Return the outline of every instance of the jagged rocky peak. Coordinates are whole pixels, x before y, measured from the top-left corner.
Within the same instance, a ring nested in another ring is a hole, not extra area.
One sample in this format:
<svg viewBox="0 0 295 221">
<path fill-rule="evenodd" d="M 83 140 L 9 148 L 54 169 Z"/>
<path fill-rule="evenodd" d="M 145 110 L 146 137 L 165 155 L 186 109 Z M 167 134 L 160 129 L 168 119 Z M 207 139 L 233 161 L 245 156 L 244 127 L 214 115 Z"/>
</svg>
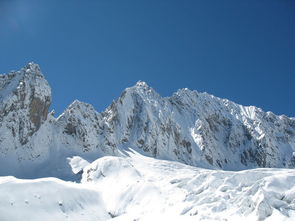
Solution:
<svg viewBox="0 0 295 221">
<path fill-rule="evenodd" d="M 67 147 L 71 149 L 75 149 L 75 151 L 81 154 L 89 152 L 92 152 L 93 156 L 96 154 L 105 154 L 107 153 L 112 154 L 114 147 L 113 142 L 111 142 L 109 136 L 104 137 L 104 129 L 108 127 L 104 123 L 102 114 L 97 112 L 92 105 L 76 100 L 57 118 L 56 123 L 62 134 L 64 141 L 63 148 Z M 73 139 L 75 140 L 73 144 Z M 112 144 L 112 146 L 109 145 Z"/>
<path fill-rule="evenodd" d="M 29 63 L 26 67 L 25 72 L 26 72 L 25 77 L 26 78 L 25 82 L 29 83 L 29 90 L 27 94 L 28 98 L 30 115 L 30 119 L 36 128 L 37 129 L 40 127 L 41 123 L 45 121 L 47 118 L 49 107 L 51 103 L 51 89 L 47 81 L 42 74 L 39 65 L 33 63 Z M 22 90 L 24 91 L 27 89 L 25 88 Z"/>
<path fill-rule="evenodd" d="M 110 124 L 115 126 L 116 125 L 120 126 L 120 131 L 124 127 L 130 128 L 141 122 L 144 120 L 148 120 L 152 116 L 154 112 L 157 112 L 160 105 L 163 101 L 163 98 L 152 88 L 146 83 L 142 81 L 139 81 L 133 86 L 125 89 L 117 100 L 112 103 L 106 110 L 106 111 L 102 113 Z"/>
<path fill-rule="evenodd" d="M 150 88 L 146 82 L 139 80 L 136 84 L 135 86 L 141 88 Z"/>
<path fill-rule="evenodd" d="M 78 100 L 74 100 L 68 107 L 57 119 L 57 121 L 66 124 L 66 128 L 71 128 L 81 126 L 83 125 L 87 127 L 87 122 L 89 127 L 93 122 L 97 122 L 100 117 L 100 114 L 96 111 L 92 105 Z M 71 130 L 68 131 L 72 131 L 72 128 Z"/>
<path fill-rule="evenodd" d="M 154 91 L 153 88 L 150 87 L 146 82 L 139 80 L 133 87 L 129 87 L 131 88 L 140 90 L 145 91 Z"/>
<path fill-rule="evenodd" d="M 51 101 L 51 90 L 46 80 L 42 74 L 39 65 L 32 63 L 30 63 L 19 71 L 14 71 L 5 75 L 0 75 L 0 98 L 1 102 L 0 107 L 0 116 L 3 129 L 7 126 L 11 129 L 13 136 L 18 136 L 21 144 L 25 144 L 28 140 L 28 137 L 38 130 L 43 122 L 47 119 L 48 111 Z M 4 122 L 8 122 L 5 126 Z"/>
<path fill-rule="evenodd" d="M 96 112 L 94 108 L 91 104 L 83 102 L 78 100 L 74 100 L 68 107 L 65 111 L 65 113 L 69 113 L 71 114 L 76 112 L 76 111 L 88 113 L 86 112 Z"/>
<path fill-rule="evenodd" d="M 127 88 L 124 90 L 118 100 L 119 100 L 121 104 L 124 100 L 131 102 L 130 101 L 129 99 L 139 99 L 144 100 L 148 102 L 152 99 L 160 99 L 161 97 L 156 91 L 145 82 L 141 81 L 138 81 L 134 86 Z"/>
<path fill-rule="evenodd" d="M 174 93 L 173 94 L 172 96 L 168 98 L 171 103 L 173 104 L 177 104 L 181 106 L 188 105 L 188 106 L 195 105 L 199 96 L 199 94 L 198 92 L 194 90 L 194 91 L 187 88 L 183 88 L 183 89 L 176 90 L 178 91 Z"/>
<path fill-rule="evenodd" d="M 141 122 L 140 116 L 144 116 L 148 109 L 152 108 L 155 109 L 162 100 L 162 97 L 152 88 L 142 81 L 139 81 L 133 86 L 125 89 L 121 94 L 118 99 L 112 102 L 112 103 L 102 114 L 108 122 L 112 125 L 117 125 L 130 127 L 134 120 L 140 120 Z"/>
<path fill-rule="evenodd" d="M 73 130 L 76 130 L 77 127 L 82 126 L 83 126 L 87 127 L 87 123 L 89 127 L 91 126 L 93 122 L 97 122 L 100 115 L 94 108 L 92 105 L 78 100 L 74 100 L 68 107 L 57 119 L 57 121 L 66 124 L 66 132 L 70 134 L 73 134 Z"/>
</svg>

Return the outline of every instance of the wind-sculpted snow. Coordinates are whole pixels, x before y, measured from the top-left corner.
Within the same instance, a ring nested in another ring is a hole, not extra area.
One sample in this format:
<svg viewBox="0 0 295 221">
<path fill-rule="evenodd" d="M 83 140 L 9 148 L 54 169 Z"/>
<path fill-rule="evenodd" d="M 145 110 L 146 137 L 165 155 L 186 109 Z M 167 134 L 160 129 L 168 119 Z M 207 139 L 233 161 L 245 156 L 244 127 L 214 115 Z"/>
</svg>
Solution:
<svg viewBox="0 0 295 221">
<path fill-rule="evenodd" d="M 115 220 L 213 220 L 295 220 L 295 171 L 285 169 L 257 169 L 235 172 L 203 169 L 189 166 L 175 162 L 158 160 L 130 153 L 131 157 L 104 157 L 97 160 L 85 167 L 82 177 L 82 184 L 92 184 L 94 189 L 101 191 L 106 207 Z"/>
<path fill-rule="evenodd" d="M 276 220 L 295 220 L 295 172 L 291 169 L 255 169 L 236 172 L 204 169 L 190 166 L 176 162 L 160 160 L 143 156 L 132 151 L 125 153 L 129 155 L 120 157 L 110 156 L 100 158 L 90 164 L 80 157 L 74 157 L 71 161 L 71 166 L 82 169 L 82 178 L 81 183 L 64 182 L 55 178 L 47 178 L 32 180 L 21 180 L 11 177 L 0 177 L 0 221 L 22 221 L 25 216 L 25 220 L 55 220 L 59 221 L 68 220 L 109 220 L 124 221 L 135 220 L 139 221 L 146 220 L 173 220 L 177 221 L 198 220 L 232 221 L 239 220 L 267 221 Z"/>
</svg>

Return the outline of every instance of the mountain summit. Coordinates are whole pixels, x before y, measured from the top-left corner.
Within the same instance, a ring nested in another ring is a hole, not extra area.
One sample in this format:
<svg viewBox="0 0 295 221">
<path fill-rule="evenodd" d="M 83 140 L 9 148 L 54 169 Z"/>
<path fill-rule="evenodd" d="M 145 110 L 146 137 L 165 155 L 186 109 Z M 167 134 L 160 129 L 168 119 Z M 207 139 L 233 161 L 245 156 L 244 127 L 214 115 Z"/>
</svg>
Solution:
<svg viewBox="0 0 295 221">
<path fill-rule="evenodd" d="M 227 170 L 237 170 L 261 167 L 280 167 L 293 168 L 295 164 L 295 119 L 284 116 L 277 116 L 270 112 L 264 112 L 259 108 L 251 106 L 247 107 L 208 94 L 181 88 L 170 97 L 162 97 L 143 81 L 137 82 L 135 86 L 125 89 L 118 99 L 111 104 L 104 112 L 98 113 L 91 105 L 76 100 L 56 119 L 48 111 L 51 101 L 51 90 L 38 65 L 31 63 L 19 71 L 0 76 L 0 162 L 1 166 L 0 175 L 13 175 L 25 177 L 52 175 L 62 177 L 68 176 L 69 167 L 66 159 L 76 155 L 82 156 L 88 160 L 94 160 L 101 156 L 110 155 L 119 156 L 124 155 L 126 150 L 132 149 L 145 155 L 161 159 L 177 161 L 190 165 L 207 168 L 215 168 Z"/>
</svg>

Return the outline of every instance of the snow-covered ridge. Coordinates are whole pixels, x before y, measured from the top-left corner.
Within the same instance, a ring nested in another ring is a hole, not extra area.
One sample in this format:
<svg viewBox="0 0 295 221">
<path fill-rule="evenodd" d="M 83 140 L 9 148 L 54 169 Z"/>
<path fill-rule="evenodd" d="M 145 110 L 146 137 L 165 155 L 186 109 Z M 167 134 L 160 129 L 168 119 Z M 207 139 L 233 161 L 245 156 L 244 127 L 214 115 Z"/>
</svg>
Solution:
<svg viewBox="0 0 295 221">
<path fill-rule="evenodd" d="M 31 171 L 32 167 L 46 171 L 38 174 L 54 175 L 54 170 L 60 176 L 64 177 L 64 170 L 71 170 L 64 159 L 77 155 L 91 161 L 106 155 L 121 156 L 128 147 L 145 155 L 157 158 L 178 161 L 187 164 L 207 168 L 216 168 L 228 170 L 236 170 L 260 167 L 280 167 L 293 168 L 295 164 L 295 119 L 284 116 L 277 116 L 270 112 L 265 112 L 255 106 L 246 107 L 224 99 L 218 98 L 212 95 L 186 89 L 180 89 L 170 97 L 162 97 L 153 89 L 144 82 L 138 81 L 135 86 L 125 89 L 118 99 L 111 104 L 104 112 L 98 113 L 91 105 L 76 100 L 56 119 L 48 110 L 51 100 L 51 90 L 43 76 L 38 65 L 31 63 L 19 71 L 0 76 L 0 97 L 1 101 L 0 114 L 0 162 L 11 164 L 9 172 L 5 169 L 0 169 L 0 175 L 11 175 L 26 174 L 24 170 Z M 61 172 L 51 168 L 63 168 Z"/>
<path fill-rule="evenodd" d="M 180 89 L 170 97 L 162 97 L 145 83 L 139 82 L 134 86 L 125 90 L 122 94 L 102 115 L 106 116 L 101 120 L 111 127 L 117 137 L 117 141 L 122 141 L 116 146 L 127 146 L 142 152 L 147 155 L 164 159 L 176 160 L 191 165 L 214 168 L 233 169 L 240 169 L 260 167 L 294 167 L 293 153 L 295 145 L 295 119 L 284 116 L 277 116 L 270 112 L 265 112 L 255 106 L 245 107 L 225 99 L 221 99 L 205 93 L 201 93 L 187 89 Z"/>
</svg>

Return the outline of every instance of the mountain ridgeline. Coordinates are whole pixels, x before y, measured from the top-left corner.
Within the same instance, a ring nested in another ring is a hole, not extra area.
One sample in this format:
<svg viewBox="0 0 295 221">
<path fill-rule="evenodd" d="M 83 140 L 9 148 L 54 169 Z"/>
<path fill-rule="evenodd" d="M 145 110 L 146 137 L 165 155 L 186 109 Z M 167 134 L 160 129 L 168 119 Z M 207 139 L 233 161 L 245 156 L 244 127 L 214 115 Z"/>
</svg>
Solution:
<svg viewBox="0 0 295 221">
<path fill-rule="evenodd" d="M 155 158 L 178 161 L 190 165 L 207 168 L 230 170 L 238 170 L 261 167 L 295 168 L 295 119 L 276 115 L 271 112 L 265 112 L 254 106 L 245 107 L 225 99 L 221 99 L 212 95 L 186 89 L 180 89 L 170 97 L 162 97 L 144 82 L 139 81 L 135 86 L 125 89 L 118 99 L 111 104 L 104 112 L 98 113 L 91 105 L 75 100 L 57 119 L 49 109 L 51 102 L 51 90 L 38 65 L 31 62 L 21 70 L 0 76 L 0 175 L 30 176 L 34 173 L 40 176 L 54 175 L 67 166 L 66 159 L 73 156 L 81 156 L 90 161 L 106 155 L 120 156 L 128 153 L 130 149 Z"/>
</svg>

